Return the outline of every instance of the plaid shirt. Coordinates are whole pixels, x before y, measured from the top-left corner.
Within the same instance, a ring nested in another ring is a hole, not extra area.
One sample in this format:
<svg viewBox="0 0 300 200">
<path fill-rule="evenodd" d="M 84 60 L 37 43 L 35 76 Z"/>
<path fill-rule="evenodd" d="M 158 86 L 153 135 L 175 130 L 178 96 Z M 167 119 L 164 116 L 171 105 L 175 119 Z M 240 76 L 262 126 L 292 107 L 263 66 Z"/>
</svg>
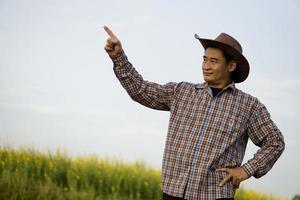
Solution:
<svg viewBox="0 0 300 200">
<path fill-rule="evenodd" d="M 112 58 L 114 65 L 114 71 L 117 77 L 132 99 L 143 105 L 154 109 L 170 111 L 170 119 L 164 153 L 162 169 L 162 190 L 169 195 L 189 199 L 206 199 L 229 198 L 234 197 L 236 189 L 230 181 L 220 188 L 219 185 L 220 181 L 227 176 L 226 172 L 217 172 L 216 169 L 224 167 L 231 168 L 241 166 L 249 137 L 255 145 L 260 147 L 256 154 L 242 166 L 249 176 L 260 177 L 268 172 L 284 150 L 284 142 L 282 134 L 273 122 L 265 106 L 256 98 L 251 96 L 236 88 L 233 82 L 223 89 L 217 96 L 213 97 L 211 90 L 206 83 L 196 84 L 184 82 L 176 83 L 172 82 L 162 85 L 146 81 L 142 77 L 132 66 L 123 50 L 117 57 Z"/>
</svg>

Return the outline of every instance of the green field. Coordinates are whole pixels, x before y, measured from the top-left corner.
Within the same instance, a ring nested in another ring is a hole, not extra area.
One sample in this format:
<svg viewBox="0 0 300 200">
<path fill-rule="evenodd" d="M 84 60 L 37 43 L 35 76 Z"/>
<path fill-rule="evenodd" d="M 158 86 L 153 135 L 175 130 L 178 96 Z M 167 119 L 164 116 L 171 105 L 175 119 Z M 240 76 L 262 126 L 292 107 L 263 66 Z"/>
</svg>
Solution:
<svg viewBox="0 0 300 200">
<path fill-rule="evenodd" d="M 110 200 L 157 200 L 161 199 L 161 193 L 160 170 L 152 168 L 140 162 L 132 163 L 126 163 L 112 159 L 102 159 L 95 156 L 82 157 L 72 158 L 65 153 L 58 151 L 55 153 L 42 153 L 36 150 L 26 148 L 22 149 L 0 148 L 0 200 L 18 200 L 49 199 L 57 200 L 64 199 L 89 200 L 93 199 Z M 263 200 L 280 199 L 273 197 L 242 189 L 238 189 L 235 199 L 240 200 Z"/>
</svg>

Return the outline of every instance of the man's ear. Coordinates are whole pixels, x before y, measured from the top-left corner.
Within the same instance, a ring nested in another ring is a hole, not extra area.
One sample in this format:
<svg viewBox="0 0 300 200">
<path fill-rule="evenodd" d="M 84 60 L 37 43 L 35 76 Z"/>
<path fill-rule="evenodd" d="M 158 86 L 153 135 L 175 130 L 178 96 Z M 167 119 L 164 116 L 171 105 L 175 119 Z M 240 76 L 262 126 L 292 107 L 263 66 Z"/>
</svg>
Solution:
<svg viewBox="0 0 300 200">
<path fill-rule="evenodd" d="M 229 62 L 228 67 L 228 72 L 232 72 L 236 69 L 237 65 L 237 62 L 233 60 Z"/>
</svg>

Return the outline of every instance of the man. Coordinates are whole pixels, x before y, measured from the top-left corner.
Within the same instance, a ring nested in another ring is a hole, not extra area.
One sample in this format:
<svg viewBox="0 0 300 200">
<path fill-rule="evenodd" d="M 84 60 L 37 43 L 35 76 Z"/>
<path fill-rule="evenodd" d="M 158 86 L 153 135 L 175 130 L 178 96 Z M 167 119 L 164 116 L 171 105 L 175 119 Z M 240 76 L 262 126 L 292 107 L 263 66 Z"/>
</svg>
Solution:
<svg viewBox="0 0 300 200">
<path fill-rule="evenodd" d="M 122 48 L 120 41 L 108 27 L 104 26 L 105 31 L 110 35 L 104 48 L 114 62 L 114 71 L 117 77 L 132 99 L 143 105 L 154 109 L 170 111 L 170 119 L 162 166 L 162 181 L 163 199 L 233 199 L 235 192 L 241 182 L 252 176 L 258 178 L 266 174 L 272 167 L 283 151 L 285 146 L 282 134 L 273 122 L 265 106 L 256 98 L 236 88 L 235 83 L 243 82 L 249 74 L 249 65 L 247 59 L 243 56 L 241 44 L 232 37 L 224 33 L 220 34 L 215 40 L 204 39 L 195 34 L 196 39 L 200 41 L 205 50 L 203 58 L 202 69 L 205 82 L 200 84 L 195 84 L 184 82 L 176 83 L 172 82 L 161 85 L 144 80 L 128 60 Z M 242 165 L 242 162 L 249 137 L 255 145 L 260 147 L 254 157 Z"/>
</svg>

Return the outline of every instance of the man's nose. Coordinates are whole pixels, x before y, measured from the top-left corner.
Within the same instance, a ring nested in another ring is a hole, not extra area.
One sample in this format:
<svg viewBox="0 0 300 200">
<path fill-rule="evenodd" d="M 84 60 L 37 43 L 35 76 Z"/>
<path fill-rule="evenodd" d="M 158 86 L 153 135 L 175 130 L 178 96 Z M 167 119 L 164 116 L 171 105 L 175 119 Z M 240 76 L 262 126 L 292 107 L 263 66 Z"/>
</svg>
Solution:
<svg viewBox="0 0 300 200">
<path fill-rule="evenodd" d="M 205 71 L 210 69 L 210 66 L 208 62 L 204 62 L 202 65 L 202 69 Z"/>
</svg>

